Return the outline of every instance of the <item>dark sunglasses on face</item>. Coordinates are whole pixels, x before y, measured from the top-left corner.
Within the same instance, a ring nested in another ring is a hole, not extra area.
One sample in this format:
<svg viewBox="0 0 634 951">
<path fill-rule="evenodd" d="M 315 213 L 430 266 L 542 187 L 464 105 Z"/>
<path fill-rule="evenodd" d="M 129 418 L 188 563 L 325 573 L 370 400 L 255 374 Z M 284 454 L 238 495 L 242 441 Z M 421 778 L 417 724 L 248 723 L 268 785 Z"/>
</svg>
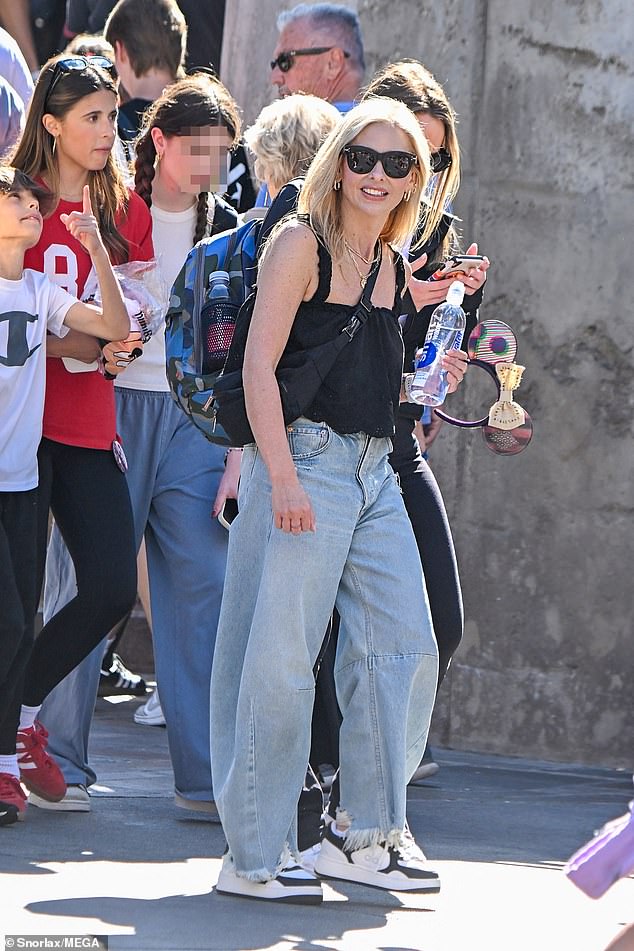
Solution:
<svg viewBox="0 0 634 951">
<path fill-rule="evenodd" d="M 342 151 L 346 158 L 347 164 L 350 171 L 356 174 L 368 174 L 376 165 L 380 161 L 386 175 L 391 178 L 398 179 L 404 178 L 418 162 L 417 156 L 408 152 L 394 150 L 381 153 L 369 147 L 359 146 L 347 146 Z"/>
<path fill-rule="evenodd" d="M 452 165 L 452 157 L 448 150 L 442 147 L 430 154 L 430 162 L 432 173 L 438 173 L 447 169 Z"/>
<path fill-rule="evenodd" d="M 281 52 L 276 59 L 270 61 L 271 71 L 278 67 L 283 74 L 287 72 L 294 66 L 294 58 L 298 56 L 319 55 L 328 52 L 334 48 L 333 46 L 323 47 L 306 48 Z M 345 58 L 349 58 L 350 54 L 344 50 L 343 53 Z"/>
<path fill-rule="evenodd" d="M 107 71 L 114 70 L 114 64 L 104 56 L 98 55 L 91 56 L 75 56 L 58 60 L 54 67 L 50 84 L 45 97 L 44 103 L 44 107 L 62 77 L 72 72 L 81 72 L 90 67 L 98 67 Z"/>
</svg>

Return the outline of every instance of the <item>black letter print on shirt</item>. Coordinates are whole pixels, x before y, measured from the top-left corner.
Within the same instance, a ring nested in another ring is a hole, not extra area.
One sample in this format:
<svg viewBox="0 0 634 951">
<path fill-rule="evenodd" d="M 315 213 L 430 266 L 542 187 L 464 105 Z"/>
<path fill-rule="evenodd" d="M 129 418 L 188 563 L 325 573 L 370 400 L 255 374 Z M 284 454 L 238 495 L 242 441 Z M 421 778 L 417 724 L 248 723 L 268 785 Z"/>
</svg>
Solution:
<svg viewBox="0 0 634 951">
<path fill-rule="evenodd" d="M 29 349 L 26 333 L 27 324 L 37 321 L 38 316 L 22 312 L 9 312 L 0 315 L 0 323 L 8 320 L 9 324 L 6 356 L 0 355 L 0 364 L 7 366 L 23 366 L 27 360 L 42 344 L 37 344 L 33 349 Z"/>
</svg>

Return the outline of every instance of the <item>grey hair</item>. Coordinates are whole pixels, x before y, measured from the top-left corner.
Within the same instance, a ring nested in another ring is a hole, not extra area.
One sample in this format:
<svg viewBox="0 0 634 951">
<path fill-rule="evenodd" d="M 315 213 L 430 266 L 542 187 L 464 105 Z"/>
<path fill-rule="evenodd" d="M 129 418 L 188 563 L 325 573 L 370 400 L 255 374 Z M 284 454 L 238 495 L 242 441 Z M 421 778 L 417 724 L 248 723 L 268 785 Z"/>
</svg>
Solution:
<svg viewBox="0 0 634 951">
<path fill-rule="evenodd" d="M 277 28 L 280 33 L 288 26 L 300 20 L 308 19 L 312 27 L 317 31 L 329 32 L 337 35 L 341 40 L 342 47 L 349 53 L 352 60 L 359 70 L 365 71 L 364 49 L 359 18 L 354 10 L 344 5 L 332 3 L 301 3 L 290 10 L 281 12 L 277 19 Z"/>
</svg>

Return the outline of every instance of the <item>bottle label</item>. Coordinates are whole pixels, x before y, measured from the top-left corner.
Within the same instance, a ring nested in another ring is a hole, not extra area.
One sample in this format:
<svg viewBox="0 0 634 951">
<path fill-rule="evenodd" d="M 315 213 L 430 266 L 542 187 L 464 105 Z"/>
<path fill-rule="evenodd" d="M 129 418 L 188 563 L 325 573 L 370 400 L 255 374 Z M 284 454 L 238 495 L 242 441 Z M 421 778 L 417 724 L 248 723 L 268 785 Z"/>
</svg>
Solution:
<svg viewBox="0 0 634 951">
<path fill-rule="evenodd" d="M 421 369 L 431 365 L 435 360 L 437 353 L 437 347 L 433 342 L 429 341 L 424 344 L 416 363 L 416 369 Z"/>
<path fill-rule="evenodd" d="M 455 339 L 451 349 L 455 350 L 459 350 L 461 347 L 463 336 L 463 331 L 457 329 Z"/>
</svg>

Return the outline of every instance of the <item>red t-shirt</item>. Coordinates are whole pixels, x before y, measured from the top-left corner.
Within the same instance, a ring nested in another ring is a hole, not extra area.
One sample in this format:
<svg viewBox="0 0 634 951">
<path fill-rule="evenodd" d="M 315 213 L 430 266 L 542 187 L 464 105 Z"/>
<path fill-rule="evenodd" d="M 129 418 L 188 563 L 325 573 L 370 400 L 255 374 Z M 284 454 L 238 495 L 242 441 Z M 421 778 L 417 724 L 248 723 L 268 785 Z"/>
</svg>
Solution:
<svg viewBox="0 0 634 951">
<path fill-rule="evenodd" d="M 109 449 L 116 434 L 116 419 L 113 382 L 105 379 L 99 371 L 76 373 L 67 372 L 61 358 L 47 358 L 46 393 L 42 435 L 52 440 L 65 444 L 98 449 Z M 90 256 L 78 240 L 73 237 L 60 220 L 60 215 L 82 210 L 82 204 L 60 200 L 55 212 L 45 220 L 41 237 L 37 245 L 26 252 L 24 266 L 47 274 L 53 282 L 80 298 L 92 265 Z M 127 240 L 129 248 L 129 260 L 147 260 L 153 257 L 151 214 L 144 201 L 131 191 L 127 211 L 121 214 L 117 222 L 120 235 Z"/>
</svg>

